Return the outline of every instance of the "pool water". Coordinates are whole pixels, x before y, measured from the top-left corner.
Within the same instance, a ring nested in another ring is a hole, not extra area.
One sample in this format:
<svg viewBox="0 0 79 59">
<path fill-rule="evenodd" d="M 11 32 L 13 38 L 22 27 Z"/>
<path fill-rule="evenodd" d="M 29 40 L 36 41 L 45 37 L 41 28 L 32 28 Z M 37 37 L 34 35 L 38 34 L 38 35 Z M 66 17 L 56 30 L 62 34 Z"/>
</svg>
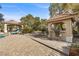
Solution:
<svg viewBox="0 0 79 59">
<path fill-rule="evenodd" d="M 4 34 L 0 34 L 0 38 L 2 38 L 6 36 Z"/>
</svg>

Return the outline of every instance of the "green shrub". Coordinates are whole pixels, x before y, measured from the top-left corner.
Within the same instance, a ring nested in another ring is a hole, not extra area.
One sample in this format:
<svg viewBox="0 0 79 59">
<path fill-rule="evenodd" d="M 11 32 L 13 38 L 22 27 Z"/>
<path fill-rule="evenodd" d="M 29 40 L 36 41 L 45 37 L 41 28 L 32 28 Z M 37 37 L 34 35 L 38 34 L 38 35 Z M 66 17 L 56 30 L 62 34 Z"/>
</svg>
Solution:
<svg viewBox="0 0 79 59">
<path fill-rule="evenodd" d="M 32 28 L 28 27 L 27 27 L 23 29 L 22 32 L 23 33 L 29 33 L 33 32 Z"/>
<path fill-rule="evenodd" d="M 79 44 L 78 43 L 74 43 L 70 46 L 73 48 L 79 48 Z"/>
</svg>

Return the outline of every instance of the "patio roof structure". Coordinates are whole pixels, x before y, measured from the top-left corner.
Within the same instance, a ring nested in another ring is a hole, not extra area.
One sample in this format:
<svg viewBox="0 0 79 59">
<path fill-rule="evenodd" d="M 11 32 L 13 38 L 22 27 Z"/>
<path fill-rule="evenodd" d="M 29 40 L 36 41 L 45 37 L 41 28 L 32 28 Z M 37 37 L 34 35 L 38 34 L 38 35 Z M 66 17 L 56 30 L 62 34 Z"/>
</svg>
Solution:
<svg viewBox="0 0 79 59">
<path fill-rule="evenodd" d="M 4 26 L 4 33 L 7 33 L 8 31 L 8 25 L 12 25 L 19 26 L 23 27 L 21 23 L 22 22 L 18 22 L 14 20 L 8 20 L 10 21 L 5 21 L 3 22 Z"/>
<path fill-rule="evenodd" d="M 5 24 L 9 24 L 20 25 L 21 23 L 22 22 L 18 22 L 14 20 L 8 20 L 10 21 L 6 21 L 2 22 Z"/>
<path fill-rule="evenodd" d="M 60 14 L 55 16 L 52 18 L 51 18 L 47 21 L 48 23 L 48 29 L 49 35 L 48 36 L 49 38 L 56 37 L 55 32 L 52 28 L 55 28 L 54 24 L 55 26 L 55 24 L 59 24 L 63 23 L 64 25 L 65 30 L 63 31 L 61 31 L 62 36 L 63 36 L 65 41 L 70 42 L 74 41 L 71 39 L 73 39 L 72 26 L 72 21 L 78 20 L 76 18 L 78 17 L 78 13 L 72 13 L 74 14 L 67 13 L 63 13 L 65 14 Z"/>
</svg>

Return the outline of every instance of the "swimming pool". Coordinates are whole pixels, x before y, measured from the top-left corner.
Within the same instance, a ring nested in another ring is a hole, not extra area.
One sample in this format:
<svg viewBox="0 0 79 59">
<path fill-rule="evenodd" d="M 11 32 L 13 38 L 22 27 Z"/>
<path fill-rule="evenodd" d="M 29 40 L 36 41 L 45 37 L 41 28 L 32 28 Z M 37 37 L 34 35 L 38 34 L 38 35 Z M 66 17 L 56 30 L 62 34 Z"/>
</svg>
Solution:
<svg viewBox="0 0 79 59">
<path fill-rule="evenodd" d="M 0 34 L 0 38 L 4 38 L 5 36 L 5 34 Z"/>
</svg>

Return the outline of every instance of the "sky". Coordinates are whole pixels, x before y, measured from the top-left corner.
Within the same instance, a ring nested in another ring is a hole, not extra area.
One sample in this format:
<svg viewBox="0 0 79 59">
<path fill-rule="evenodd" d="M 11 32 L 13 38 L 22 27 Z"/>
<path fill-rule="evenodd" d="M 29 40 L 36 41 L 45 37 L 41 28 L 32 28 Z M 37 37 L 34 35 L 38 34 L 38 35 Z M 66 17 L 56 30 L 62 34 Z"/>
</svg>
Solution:
<svg viewBox="0 0 79 59">
<path fill-rule="evenodd" d="M 10 20 L 15 20 L 19 21 L 21 17 L 25 16 L 29 14 L 32 14 L 33 16 L 37 16 L 41 18 L 45 18 L 45 19 L 49 18 L 49 9 L 48 9 L 50 4 L 48 3 L 0 3 L 0 4 L 2 7 L 2 9 L 0 9 L 0 14 L 1 12 L 4 16 L 5 21 Z"/>
</svg>

